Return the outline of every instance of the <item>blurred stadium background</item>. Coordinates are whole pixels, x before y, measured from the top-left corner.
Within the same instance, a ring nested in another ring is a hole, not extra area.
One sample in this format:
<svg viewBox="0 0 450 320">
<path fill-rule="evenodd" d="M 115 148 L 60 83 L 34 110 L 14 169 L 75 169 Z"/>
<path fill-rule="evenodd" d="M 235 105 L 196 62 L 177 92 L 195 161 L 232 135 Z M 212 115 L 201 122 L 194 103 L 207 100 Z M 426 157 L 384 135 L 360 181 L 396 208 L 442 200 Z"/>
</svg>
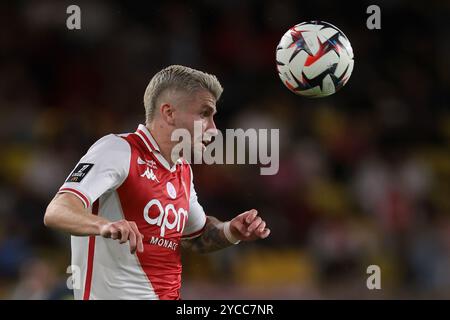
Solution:
<svg viewBox="0 0 450 320">
<path fill-rule="evenodd" d="M 216 117 L 218 128 L 281 128 L 281 162 L 278 176 L 259 176 L 259 166 L 194 166 L 196 188 L 206 212 L 225 220 L 249 208 L 256 207 L 271 226 L 272 234 L 266 241 L 245 244 L 210 255 L 184 254 L 183 299 L 227 299 L 430 298 L 450 298 L 450 41 L 450 3 L 442 1 L 376 1 L 382 11 L 382 29 L 371 31 L 366 28 L 366 7 L 373 2 L 297 1 L 153 1 L 146 3 L 103 1 L 1 1 L 0 11 L 0 299 L 70 299 L 66 269 L 70 262 L 70 236 L 46 229 L 41 222 L 46 206 L 75 164 L 93 142 L 105 134 L 133 131 L 144 120 L 143 93 L 153 73 L 170 64 L 183 64 L 217 74 L 225 89 Z M 334 96 L 313 100 L 293 96 L 279 81 L 275 66 L 274 50 L 283 33 L 294 24 L 313 19 L 328 21 L 343 30 L 351 41 L 355 54 L 355 69 L 347 86 Z M 71 4 L 80 5 L 82 14 L 82 30 L 66 30 L 66 7 Z M 382 273 L 382 290 L 368 290 L 366 269 L 370 264 L 380 265 Z"/>
</svg>

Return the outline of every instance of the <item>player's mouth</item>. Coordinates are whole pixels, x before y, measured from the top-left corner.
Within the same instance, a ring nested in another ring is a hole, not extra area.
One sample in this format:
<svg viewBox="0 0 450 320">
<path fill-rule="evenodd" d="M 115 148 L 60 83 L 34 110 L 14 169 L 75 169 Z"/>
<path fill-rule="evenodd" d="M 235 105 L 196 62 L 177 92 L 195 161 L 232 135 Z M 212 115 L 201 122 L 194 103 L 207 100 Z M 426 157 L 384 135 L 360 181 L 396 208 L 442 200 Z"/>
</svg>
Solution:
<svg viewBox="0 0 450 320">
<path fill-rule="evenodd" d="M 210 139 L 207 140 L 202 140 L 202 143 L 205 148 L 213 141 Z"/>
<path fill-rule="evenodd" d="M 212 141 L 212 137 L 205 137 L 204 139 L 203 137 L 202 143 L 204 148 L 206 148 Z"/>
<path fill-rule="evenodd" d="M 203 134 L 202 139 L 201 141 L 203 145 L 203 149 L 205 149 L 208 145 L 212 143 L 213 139 L 213 138 L 216 134 L 215 132 L 207 130 Z"/>
</svg>

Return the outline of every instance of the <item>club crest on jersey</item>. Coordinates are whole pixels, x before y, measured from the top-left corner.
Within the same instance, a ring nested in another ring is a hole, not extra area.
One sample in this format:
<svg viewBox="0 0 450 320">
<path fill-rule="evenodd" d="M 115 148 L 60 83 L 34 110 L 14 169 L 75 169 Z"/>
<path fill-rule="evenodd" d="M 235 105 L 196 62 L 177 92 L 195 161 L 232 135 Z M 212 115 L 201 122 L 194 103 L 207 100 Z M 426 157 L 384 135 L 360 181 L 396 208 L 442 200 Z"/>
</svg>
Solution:
<svg viewBox="0 0 450 320">
<path fill-rule="evenodd" d="M 170 198 L 175 199 L 177 195 L 176 190 L 174 186 L 171 182 L 167 182 L 166 189 L 168 194 Z"/>
<path fill-rule="evenodd" d="M 90 171 L 94 164 L 90 163 L 79 163 L 77 166 L 67 179 L 66 182 L 81 182 L 83 179 L 88 173 Z"/>
</svg>

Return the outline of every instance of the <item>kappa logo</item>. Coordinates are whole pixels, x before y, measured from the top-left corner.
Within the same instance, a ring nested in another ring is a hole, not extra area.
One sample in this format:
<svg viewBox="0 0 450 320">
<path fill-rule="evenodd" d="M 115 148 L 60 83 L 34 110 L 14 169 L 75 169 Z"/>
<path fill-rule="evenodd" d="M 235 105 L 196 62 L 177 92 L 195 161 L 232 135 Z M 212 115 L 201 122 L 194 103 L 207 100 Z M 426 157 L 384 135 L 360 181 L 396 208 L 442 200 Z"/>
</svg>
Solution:
<svg viewBox="0 0 450 320">
<path fill-rule="evenodd" d="M 160 182 L 153 171 L 157 169 L 156 162 L 152 160 L 144 160 L 139 157 L 138 156 L 137 163 L 139 165 L 146 165 L 146 169 L 143 174 L 139 175 L 142 177 L 145 177 L 150 180 L 158 182 Z"/>
<path fill-rule="evenodd" d="M 159 183 L 160 182 L 157 178 L 153 171 L 153 169 L 150 169 L 148 166 L 145 171 L 142 175 L 139 176 L 144 177 L 145 177 L 150 180 L 155 181 Z"/>
</svg>

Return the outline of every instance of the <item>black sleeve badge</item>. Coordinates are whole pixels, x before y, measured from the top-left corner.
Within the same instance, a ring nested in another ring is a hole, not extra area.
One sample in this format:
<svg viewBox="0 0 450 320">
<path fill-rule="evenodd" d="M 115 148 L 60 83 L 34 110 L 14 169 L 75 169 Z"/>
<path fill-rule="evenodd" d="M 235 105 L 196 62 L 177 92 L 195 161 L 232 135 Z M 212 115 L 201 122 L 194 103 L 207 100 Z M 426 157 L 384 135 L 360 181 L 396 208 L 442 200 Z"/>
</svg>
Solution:
<svg viewBox="0 0 450 320">
<path fill-rule="evenodd" d="M 66 181 L 67 182 L 81 182 L 84 177 L 86 176 L 93 166 L 95 164 L 87 163 L 79 163 L 78 165 L 70 175 Z"/>
</svg>

